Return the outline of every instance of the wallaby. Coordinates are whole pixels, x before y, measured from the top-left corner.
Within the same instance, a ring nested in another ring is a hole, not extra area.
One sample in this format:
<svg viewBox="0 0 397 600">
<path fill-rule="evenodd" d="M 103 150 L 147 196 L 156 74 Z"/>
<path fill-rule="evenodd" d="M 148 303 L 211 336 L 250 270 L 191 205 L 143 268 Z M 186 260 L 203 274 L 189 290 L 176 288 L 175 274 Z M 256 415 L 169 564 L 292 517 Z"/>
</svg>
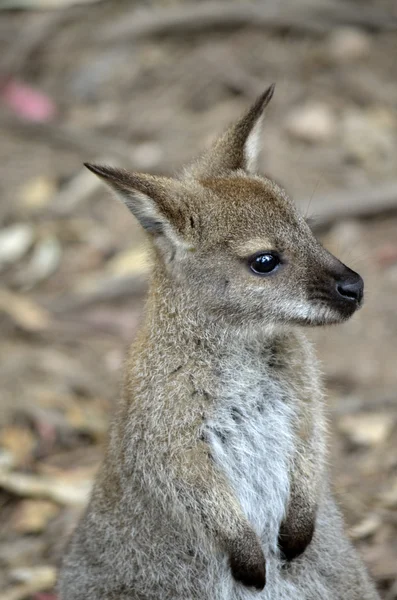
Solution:
<svg viewBox="0 0 397 600">
<path fill-rule="evenodd" d="M 146 230 L 152 251 L 151 281 L 145 316 L 126 363 L 123 393 L 110 430 L 104 463 L 99 471 L 87 509 L 72 538 L 60 576 L 61 600 L 247 600 L 255 597 L 270 600 L 376 600 L 378 596 L 343 529 L 343 523 L 330 490 L 325 457 L 326 429 L 317 360 L 302 328 L 344 322 L 363 304 L 363 280 L 323 248 L 284 191 L 268 178 L 255 174 L 264 109 L 274 93 L 271 85 L 243 117 L 226 132 L 203 157 L 186 169 L 178 179 L 131 173 L 106 166 L 85 165 L 113 189 Z"/>
</svg>

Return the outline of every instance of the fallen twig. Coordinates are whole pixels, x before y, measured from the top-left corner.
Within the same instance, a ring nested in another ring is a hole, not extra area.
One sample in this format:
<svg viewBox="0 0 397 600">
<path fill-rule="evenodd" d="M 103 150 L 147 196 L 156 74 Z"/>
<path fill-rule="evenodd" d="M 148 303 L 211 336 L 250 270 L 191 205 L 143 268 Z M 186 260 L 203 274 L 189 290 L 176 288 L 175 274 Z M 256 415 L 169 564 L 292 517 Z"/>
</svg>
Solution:
<svg viewBox="0 0 397 600">
<path fill-rule="evenodd" d="M 134 10 L 130 15 L 124 14 L 122 18 L 111 25 L 100 37 L 102 41 L 112 42 L 124 39 L 133 39 L 162 34 L 184 34 L 215 28 L 226 29 L 249 26 L 259 28 L 293 29 L 299 32 L 317 34 L 327 31 L 337 24 L 352 25 L 374 29 L 382 29 L 391 30 L 397 28 L 397 18 L 382 11 L 360 6 L 360 9 L 348 4 L 330 0 L 318 1 L 304 0 L 279 3 L 259 3 L 223 2 L 215 0 L 210 0 L 199 3 L 179 5 L 174 8 L 167 7 L 143 11 Z"/>
<path fill-rule="evenodd" d="M 44 498 L 63 505 L 77 506 L 86 504 L 91 488 L 92 482 L 88 480 L 76 481 L 69 483 L 62 481 L 58 478 L 52 478 L 43 476 L 26 474 L 14 472 L 0 471 L 0 487 L 19 496 L 33 498 Z"/>
<path fill-rule="evenodd" d="M 393 181 L 388 183 L 351 191 L 336 192 L 326 196 L 318 198 L 313 202 L 314 222 L 314 228 L 324 228 L 339 220 L 355 217 L 365 217 L 395 209 L 397 209 L 397 181 Z M 307 204 L 307 199 L 296 202 L 303 210 Z"/>
<path fill-rule="evenodd" d="M 147 278 L 143 273 L 125 277 L 109 277 L 100 282 L 97 288 L 76 293 L 60 298 L 52 302 L 51 305 L 46 304 L 47 308 L 56 315 L 75 310 L 80 310 L 97 303 L 102 302 L 107 302 L 125 297 L 142 297 L 147 289 Z"/>
<path fill-rule="evenodd" d="M 249 73 L 242 67 L 238 63 L 233 55 L 222 45 L 218 43 L 210 45 L 206 44 L 200 50 L 199 54 L 194 58 L 200 60 L 200 64 L 204 64 L 207 72 L 211 74 L 211 80 L 215 79 L 224 83 L 230 89 L 249 98 L 254 98 L 262 93 L 264 85 L 263 80 Z"/>
<path fill-rule="evenodd" d="M 60 216 L 67 216 L 71 213 L 84 202 L 91 198 L 103 185 L 99 178 L 93 177 L 91 173 L 84 168 L 77 173 L 56 195 L 53 199 L 51 205 L 47 207 L 47 216 L 51 217 L 55 215 Z M 111 164 L 111 159 L 101 158 L 96 161 L 99 164 Z"/>
<path fill-rule="evenodd" d="M 336 415 L 356 414 L 363 412 L 378 412 L 388 410 L 394 410 L 396 406 L 396 396 L 390 395 L 392 396 L 376 396 L 376 399 L 372 396 L 364 398 L 360 396 L 344 397 L 342 402 L 332 405 L 331 412 Z"/>
<path fill-rule="evenodd" d="M 30 139 L 35 138 L 44 142 L 48 145 L 55 145 L 79 151 L 88 156 L 97 156 L 99 148 L 105 148 L 116 158 L 124 163 L 131 154 L 131 146 L 122 140 L 109 138 L 108 136 L 104 137 L 91 131 L 79 130 L 66 126 L 59 125 L 52 123 L 39 123 L 23 121 L 9 115 L 0 119 L 0 128 L 10 130 L 14 133 Z"/>
<path fill-rule="evenodd" d="M 3 79 L 12 76 L 17 76 L 33 53 L 37 51 L 43 43 L 48 44 L 48 39 L 66 18 L 66 12 L 51 12 L 37 15 L 35 20 L 29 22 L 27 26 L 22 30 L 13 43 L 9 46 L 0 59 L 0 78 Z"/>
</svg>

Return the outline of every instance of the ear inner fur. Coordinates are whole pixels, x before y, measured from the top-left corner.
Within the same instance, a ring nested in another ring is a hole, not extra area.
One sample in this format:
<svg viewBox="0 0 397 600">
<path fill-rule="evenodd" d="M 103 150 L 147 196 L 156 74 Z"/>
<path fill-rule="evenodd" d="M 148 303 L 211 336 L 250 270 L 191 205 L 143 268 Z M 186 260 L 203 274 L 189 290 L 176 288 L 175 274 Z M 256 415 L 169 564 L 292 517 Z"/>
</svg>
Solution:
<svg viewBox="0 0 397 600">
<path fill-rule="evenodd" d="M 209 177 L 215 177 L 224 175 L 231 171 L 240 169 L 254 173 L 260 149 L 260 137 L 264 111 L 273 96 L 275 86 L 273 83 L 256 101 L 237 123 L 229 128 L 201 158 L 185 171 L 186 175 L 198 178 L 202 176 Z"/>
<path fill-rule="evenodd" d="M 177 180 L 137 173 L 131 173 L 126 170 L 103 165 L 96 165 L 85 163 L 86 167 L 102 179 L 115 193 L 117 198 L 121 200 L 135 216 L 146 231 L 153 236 L 167 235 L 176 239 L 176 231 L 172 232 L 175 212 L 175 197 L 179 191 L 180 185 Z"/>
</svg>

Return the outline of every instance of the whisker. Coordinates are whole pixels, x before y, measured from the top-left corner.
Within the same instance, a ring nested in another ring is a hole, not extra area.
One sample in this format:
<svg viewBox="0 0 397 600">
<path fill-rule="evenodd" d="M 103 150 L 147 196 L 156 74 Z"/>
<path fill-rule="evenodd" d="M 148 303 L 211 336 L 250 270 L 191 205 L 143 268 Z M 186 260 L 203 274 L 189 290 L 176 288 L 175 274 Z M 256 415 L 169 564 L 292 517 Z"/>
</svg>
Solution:
<svg viewBox="0 0 397 600">
<path fill-rule="evenodd" d="M 324 177 L 322 172 L 320 175 L 315 185 L 307 206 L 304 219 L 307 219 L 308 213 L 314 196 L 317 191 L 320 184 Z"/>
</svg>

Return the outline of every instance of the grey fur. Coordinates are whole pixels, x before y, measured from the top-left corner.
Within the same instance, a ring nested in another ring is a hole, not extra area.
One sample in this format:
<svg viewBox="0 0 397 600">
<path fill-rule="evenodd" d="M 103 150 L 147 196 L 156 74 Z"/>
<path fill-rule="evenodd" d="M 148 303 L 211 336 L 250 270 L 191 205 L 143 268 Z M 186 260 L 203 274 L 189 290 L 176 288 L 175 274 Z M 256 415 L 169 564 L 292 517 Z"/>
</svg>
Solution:
<svg viewBox="0 0 397 600">
<path fill-rule="evenodd" d="M 283 190 L 269 180 L 252 174 L 262 113 L 271 96 L 271 89 L 178 181 L 133 174 L 105 167 L 89 166 L 111 186 L 148 230 L 153 250 L 153 275 L 144 321 L 127 360 L 123 393 L 110 429 L 108 445 L 88 507 L 70 543 L 61 572 L 59 588 L 61 600 L 359 600 L 376 600 L 378 596 L 361 562 L 347 538 L 328 483 L 325 444 L 326 432 L 322 391 L 316 358 L 301 326 L 340 322 L 352 315 L 360 303 L 337 296 L 336 281 L 360 281 L 359 277 L 321 247 Z M 267 277 L 256 277 L 249 269 L 249 256 L 260 251 L 277 251 L 284 257 L 279 269 Z"/>
</svg>

